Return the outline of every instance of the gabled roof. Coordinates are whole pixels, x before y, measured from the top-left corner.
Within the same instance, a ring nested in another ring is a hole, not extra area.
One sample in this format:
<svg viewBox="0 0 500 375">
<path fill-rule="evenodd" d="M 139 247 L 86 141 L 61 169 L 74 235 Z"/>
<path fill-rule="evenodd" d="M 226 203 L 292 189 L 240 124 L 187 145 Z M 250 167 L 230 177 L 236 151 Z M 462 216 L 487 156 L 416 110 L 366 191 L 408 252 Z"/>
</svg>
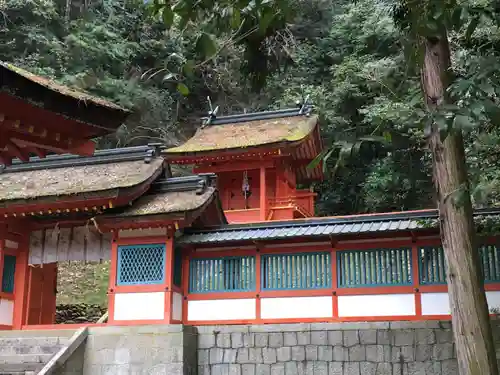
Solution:
<svg viewBox="0 0 500 375">
<path fill-rule="evenodd" d="M 5 77 L 5 75 L 12 73 L 20 77 L 24 78 L 53 92 L 81 101 L 103 107 L 106 107 L 110 109 L 126 112 L 125 109 L 113 103 L 98 97 L 90 95 L 87 93 L 80 91 L 61 85 L 50 79 L 38 76 L 23 69 L 8 63 L 0 61 L 0 76 Z M 7 87 L 3 86 L 5 90 Z"/>
<path fill-rule="evenodd" d="M 439 218 L 437 210 L 422 210 L 420 211 L 358 215 L 339 217 L 330 217 L 283 221 L 274 221 L 265 223 L 228 225 L 206 230 L 186 230 L 184 236 L 177 241 L 181 244 L 198 245 L 231 243 L 243 241 L 275 240 L 302 237 L 319 239 L 334 236 L 354 234 L 378 234 L 420 230 L 432 228 L 437 229 L 435 221 Z M 481 219 L 500 218 L 500 209 L 483 209 L 474 211 L 475 220 Z"/>
<path fill-rule="evenodd" d="M 0 175 L 0 210 L 5 211 L 12 207 L 32 206 L 38 204 L 80 200 L 79 201 L 95 198 L 113 199 L 118 197 L 119 193 L 125 189 L 131 189 L 140 187 L 145 190 L 164 170 L 164 162 L 155 149 L 147 146 L 98 151 L 92 157 L 82 157 L 70 155 L 63 155 L 49 156 L 42 159 L 33 157 L 28 163 L 14 162 L 12 166 L 6 167 Z"/>
<path fill-rule="evenodd" d="M 230 151 L 245 150 L 262 146 L 285 146 L 303 141 L 312 134 L 318 123 L 318 117 L 307 112 L 301 112 L 299 107 L 294 109 L 229 116 L 215 118 L 197 130 L 195 135 L 182 145 L 165 150 L 164 154 L 170 158 L 189 155 L 198 155 L 223 151 Z"/>
<path fill-rule="evenodd" d="M 187 220 L 191 223 L 200 217 L 209 206 L 213 205 L 214 211 L 208 220 L 210 225 L 227 224 L 224 214 L 219 201 L 216 186 L 216 175 L 198 175 L 160 179 L 153 183 L 147 193 L 140 197 L 129 206 L 115 209 L 110 211 L 106 214 L 96 218 L 99 225 L 115 227 L 120 227 L 120 222 L 126 222 L 126 226 L 140 226 L 141 221 L 146 222 L 149 227 L 154 221 L 163 223 L 169 220 Z"/>
</svg>

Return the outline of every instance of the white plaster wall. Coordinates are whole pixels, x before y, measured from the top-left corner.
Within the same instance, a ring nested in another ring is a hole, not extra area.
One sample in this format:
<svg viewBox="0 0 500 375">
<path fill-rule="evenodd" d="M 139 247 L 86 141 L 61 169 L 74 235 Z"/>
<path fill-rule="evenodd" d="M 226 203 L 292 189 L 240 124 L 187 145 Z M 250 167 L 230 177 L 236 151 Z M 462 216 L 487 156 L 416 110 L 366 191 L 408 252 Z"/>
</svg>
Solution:
<svg viewBox="0 0 500 375">
<path fill-rule="evenodd" d="M 227 299 L 225 300 L 210 300 L 188 301 L 188 321 L 205 321 L 228 320 L 239 320 L 256 319 L 256 299 Z"/>
<path fill-rule="evenodd" d="M 5 245 L 7 248 L 16 249 L 17 249 L 19 245 L 18 242 L 6 239 L 5 241 Z"/>
<path fill-rule="evenodd" d="M 182 320 L 182 306 L 183 298 L 181 294 L 175 292 L 173 293 L 172 312 L 172 319 L 177 320 Z"/>
<path fill-rule="evenodd" d="M 142 230 L 137 229 L 133 230 L 129 229 L 125 230 L 119 230 L 119 237 L 122 238 L 142 237 L 157 236 L 166 236 L 167 232 L 166 228 L 149 228 L 147 229 L 140 229 Z"/>
<path fill-rule="evenodd" d="M 422 315 L 448 315 L 451 313 L 450 309 L 448 293 L 421 293 Z"/>
<path fill-rule="evenodd" d="M 165 292 L 152 292 L 150 293 L 119 293 L 114 295 L 114 320 L 159 320 L 164 319 L 165 305 Z"/>
<path fill-rule="evenodd" d="M 488 304 L 489 309 L 494 309 L 492 308 L 499 309 L 500 309 L 500 291 L 493 291 L 489 292 L 486 292 L 486 296 Z"/>
<path fill-rule="evenodd" d="M 279 298 L 261 298 L 261 319 L 275 319 L 298 318 L 331 318 L 333 315 L 333 302 L 331 296 L 322 296 L 318 297 L 301 297 Z"/>
<path fill-rule="evenodd" d="M 393 316 L 411 316 L 416 314 L 415 299 L 413 294 L 388 294 L 384 295 L 367 295 L 345 296 L 338 296 L 338 308 L 339 316 L 344 317 Z"/>
<path fill-rule="evenodd" d="M 13 313 L 14 305 L 13 301 L 4 299 L 0 299 L 0 325 L 12 325 L 13 323 Z"/>
</svg>

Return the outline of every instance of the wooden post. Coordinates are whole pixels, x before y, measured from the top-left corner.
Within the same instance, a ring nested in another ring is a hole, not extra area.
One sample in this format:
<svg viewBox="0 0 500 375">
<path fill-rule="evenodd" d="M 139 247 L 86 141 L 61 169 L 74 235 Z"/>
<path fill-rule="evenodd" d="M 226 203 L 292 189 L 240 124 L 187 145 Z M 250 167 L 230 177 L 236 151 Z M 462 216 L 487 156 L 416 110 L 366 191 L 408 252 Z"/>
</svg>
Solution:
<svg viewBox="0 0 500 375">
<path fill-rule="evenodd" d="M 117 273 L 118 251 L 118 246 L 117 242 L 118 238 L 118 232 L 113 231 L 113 238 L 111 246 L 111 254 L 110 271 L 108 285 L 108 323 L 113 323 L 115 314 L 114 308 L 115 296 L 115 292 L 117 280 Z"/>
<path fill-rule="evenodd" d="M 14 284 L 14 306 L 13 329 L 18 330 L 22 329 L 22 326 L 26 324 L 28 305 L 28 297 L 29 275 L 28 263 L 29 253 L 29 245 L 27 239 L 22 239 L 22 241 L 19 245 L 16 261 L 15 277 Z M 29 238 L 28 234 L 27 238 Z"/>
<path fill-rule="evenodd" d="M 260 248 L 261 247 L 257 246 L 256 255 L 256 278 L 255 282 L 256 286 L 255 291 L 256 289 L 256 322 L 257 324 L 261 323 L 261 295 L 260 297 L 261 289 L 261 279 L 262 281 L 261 274 L 261 257 Z"/>
<path fill-rule="evenodd" d="M 333 238 L 331 238 L 331 248 L 332 246 L 331 253 L 331 275 L 332 281 L 331 279 L 332 295 L 332 305 L 333 319 L 339 319 L 338 306 L 338 300 L 337 291 L 338 287 L 337 272 L 337 256 L 336 243 L 337 241 Z"/>
<path fill-rule="evenodd" d="M 189 274 L 190 254 L 192 253 L 192 249 L 188 249 L 184 255 L 183 253 L 183 258 L 182 281 L 183 300 L 182 315 L 182 323 L 187 325 L 188 317 L 188 306 L 189 284 L 189 279 L 190 275 Z"/>
<path fill-rule="evenodd" d="M 412 271 L 413 269 L 412 275 L 414 291 L 415 301 L 415 312 L 417 317 L 422 317 L 422 298 L 420 290 L 419 261 L 418 247 L 415 239 L 412 245 L 411 253 L 412 261 Z"/>
<path fill-rule="evenodd" d="M 165 322 L 168 324 L 172 323 L 173 296 L 174 274 L 174 237 L 172 232 L 169 228 L 166 244 L 165 279 Z"/>
<path fill-rule="evenodd" d="M 267 208 L 266 175 L 266 170 L 264 166 L 263 165 L 260 169 L 260 221 L 266 221 L 267 212 Z"/>
</svg>

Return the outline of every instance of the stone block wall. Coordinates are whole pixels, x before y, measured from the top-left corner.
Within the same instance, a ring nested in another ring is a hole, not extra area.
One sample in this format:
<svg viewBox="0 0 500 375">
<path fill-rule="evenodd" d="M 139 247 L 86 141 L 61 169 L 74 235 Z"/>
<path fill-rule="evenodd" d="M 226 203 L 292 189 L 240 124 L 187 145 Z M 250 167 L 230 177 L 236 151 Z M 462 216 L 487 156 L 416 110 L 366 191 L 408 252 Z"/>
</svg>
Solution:
<svg viewBox="0 0 500 375">
<path fill-rule="evenodd" d="M 197 335 L 196 328 L 182 325 L 167 325 L 163 326 L 135 326 L 113 327 L 97 327 L 89 329 L 89 335 L 84 343 L 83 364 L 83 375 L 105 375 L 145 374 L 196 375 L 197 367 Z M 78 355 L 75 351 L 76 357 L 77 361 Z M 60 375 L 68 375 L 64 373 Z"/>
<path fill-rule="evenodd" d="M 457 374 L 457 367 L 451 322 L 425 322 L 325 323 L 245 326 L 208 326 L 198 327 L 198 375 L 453 375 Z"/>
</svg>

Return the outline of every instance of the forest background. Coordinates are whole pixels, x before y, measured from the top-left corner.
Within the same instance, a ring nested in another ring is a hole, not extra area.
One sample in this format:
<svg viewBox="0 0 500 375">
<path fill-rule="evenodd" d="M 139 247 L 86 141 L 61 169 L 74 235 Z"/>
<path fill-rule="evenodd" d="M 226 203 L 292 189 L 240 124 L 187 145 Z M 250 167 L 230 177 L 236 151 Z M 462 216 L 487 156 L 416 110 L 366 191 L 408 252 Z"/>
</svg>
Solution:
<svg viewBox="0 0 500 375">
<path fill-rule="evenodd" d="M 361 138 L 380 134 L 380 129 L 394 129 L 383 136 L 392 141 L 391 146 L 369 145 L 335 169 L 339 154 L 332 154 L 324 181 L 313 186 L 318 195 L 316 213 L 320 216 L 428 208 L 435 208 L 429 154 L 425 149 L 424 138 L 408 121 L 422 112 L 420 82 L 409 66 L 404 51 L 404 39 L 392 20 L 391 0 L 365 0 L 351 1 L 303 0 L 297 2 L 298 17 L 284 30 L 268 41 L 265 47 L 276 63 L 261 90 L 256 90 L 247 78 L 242 47 L 225 35 L 217 35 L 218 52 L 215 57 L 193 67 L 183 80 L 179 91 L 178 67 L 188 61 L 200 61 L 196 30 L 180 31 L 174 27 L 167 31 L 163 21 L 150 17 L 142 1 L 104 0 L 0 0 L 0 59 L 39 74 L 108 99 L 134 110 L 134 114 L 116 134 L 100 141 L 99 148 L 121 147 L 160 141 L 168 145 L 177 145 L 192 135 L 209 109 L 207 98 L 220 107 L 219 114 L 289 107 L 308 94 L 320 116 L 324 145 L 352 143 Z M 487 123 L 471 129 L 466 135 L 466 152 L 475 207 L 494 206 L 500 204 L 500 127 Z M 450 35 L 454 71 L 465 78 L 476 74 L 481 68 L 488 74 L 499 70 L 500 36 L 498 27 L 482 19 L 471 37 L 456 33 Z M 75 286 L 61 302 L 72 302 L 76 295 L 88 302 L 105 301 L 106 266 L 83 268 L 69 266 L 68 281 L 78 277 L 105 286 L 98 295 L 90 297 L 95 288 L 83 283 L 68 283 Z M 486 86 L 482 88 L 496 98 L 498 86 Z"/>
</svg>

